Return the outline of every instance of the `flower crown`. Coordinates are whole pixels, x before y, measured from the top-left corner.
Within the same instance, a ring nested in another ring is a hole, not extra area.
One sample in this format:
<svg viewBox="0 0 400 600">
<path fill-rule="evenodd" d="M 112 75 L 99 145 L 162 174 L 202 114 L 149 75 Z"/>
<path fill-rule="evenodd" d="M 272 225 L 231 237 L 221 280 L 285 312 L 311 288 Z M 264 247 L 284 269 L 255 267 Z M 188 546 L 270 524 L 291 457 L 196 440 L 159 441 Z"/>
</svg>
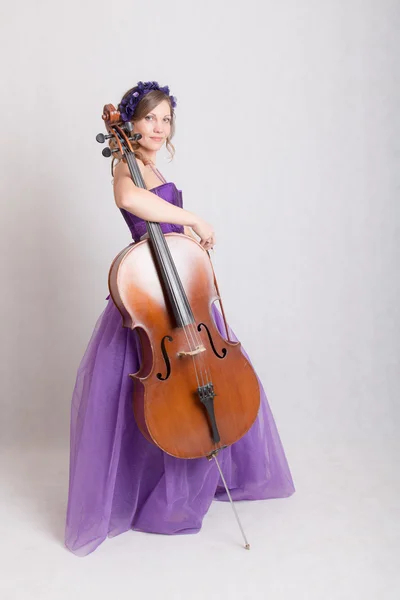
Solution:
<svg viewBox="0 0 400 600">
<path fill-rule="evenodd" d="M 142 82 L 141 80 L 132 90 L 128 96 L 122 100 L 118 107 L 122 121 L 126 122 L 132 120 L 136 106 L 145 95 L 154 90 L 161 91 L 169 97 L 172 107 L 176 108 L 176 98 L 170 94 L 169 86 L 160 87 L 156 81 Z"/>
</svg>

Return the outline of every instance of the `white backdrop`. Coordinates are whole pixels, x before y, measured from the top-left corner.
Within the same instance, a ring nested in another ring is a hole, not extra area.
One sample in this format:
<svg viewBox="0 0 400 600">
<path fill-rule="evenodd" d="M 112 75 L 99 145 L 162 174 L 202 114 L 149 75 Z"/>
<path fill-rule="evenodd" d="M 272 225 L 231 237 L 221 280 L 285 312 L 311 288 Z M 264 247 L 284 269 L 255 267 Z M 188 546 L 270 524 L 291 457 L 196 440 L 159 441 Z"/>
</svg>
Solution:
<svg viewBox="0 0 400 600">
<path fill-rule="evenodd" d="M 129 232 L 113 201 L 109 160 L 104 159 L 94 136 L 103 129 L 101 115 L 104 103 L 117 103 L 124 92 L 140 79 L 168 84 L 178 99 L 175 161 L 160 156 L 159 169 L 183 190 L 185 206 L 214 223 L 218 238 L 214 261 L 229 321 L 249 353 L 263 381 L 290 456 L 315 443 L 313 455 L 359 441 L 386 447 L 392 455 L 399 394 L 399 279 L 396 267 L 399 247 L 398 169 L 399 131 L 398 39 L 399 5 L 395 2 L 251 2 L 226 8 L 224 3 L 154 2 L 150 11 L 145 3 L 58 2 L 18 3 L 7 8 L 3 39 L 7 51 L 2 80 L 2 184 L 3 336 L 1 416 L 3 443 L 32 444 L 67 443 L 70 398 L 76 369 L 98 315 L 106 304 L 108 267 L 118 251 L 130 242 Z"/>
<path fill-rule="evenodd" d="M 374 481 L 392 493 L 399 490 L 398 443 L 400 382 L 399 223 L 399 2 L 390 0 L 297 0 L 232 2 L 204 0 L 196 4 L 182 0 L 108 3 L 91 0 L 62 2 L 46 1 L 3 3 L 2 134 L 1 154 L 2 220 L 1 250 L 2 274 L 1 441 L 4 447 L 68 448 L 70 398 L 77 368 L 96 320 L 106 304 L 108 269 L 115 255 L 130 242 L 129 231 L 113 201 L 109 159 L 104 159 L 94 136 L 103 129 L 101 115 L 104 103 L 118 103 L 123 93 L 139 80 L 157 80 L 177 97 L 176 157 L 170 165 L 163 155 L 157 167 L 183 191 L 185 207 L 213 223 L 217 234 L 215 266 L 229 322 L 242 341 L 265 387 L 300 495 L 333 484 L 345 492 L 352 481 Z"/>
</svg>

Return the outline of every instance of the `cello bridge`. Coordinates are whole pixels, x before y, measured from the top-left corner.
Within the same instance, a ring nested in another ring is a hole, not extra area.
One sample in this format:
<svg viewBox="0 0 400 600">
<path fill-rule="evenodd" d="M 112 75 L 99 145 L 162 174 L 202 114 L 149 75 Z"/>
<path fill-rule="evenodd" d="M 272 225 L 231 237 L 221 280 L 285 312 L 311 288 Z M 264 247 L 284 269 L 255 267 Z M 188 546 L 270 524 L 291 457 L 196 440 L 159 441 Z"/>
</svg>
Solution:
<svg viewBox="0 0 400 600">
<path fill-rule="evenodd" d="M 206 351 L 206 349 L 203 345 L 199 345 L 201 346 L 197 346 L 193 351 L 181 351 L 177 353 L 178 355 L 178 357 L 189 356 L 193 356 Z"/>
</svg>

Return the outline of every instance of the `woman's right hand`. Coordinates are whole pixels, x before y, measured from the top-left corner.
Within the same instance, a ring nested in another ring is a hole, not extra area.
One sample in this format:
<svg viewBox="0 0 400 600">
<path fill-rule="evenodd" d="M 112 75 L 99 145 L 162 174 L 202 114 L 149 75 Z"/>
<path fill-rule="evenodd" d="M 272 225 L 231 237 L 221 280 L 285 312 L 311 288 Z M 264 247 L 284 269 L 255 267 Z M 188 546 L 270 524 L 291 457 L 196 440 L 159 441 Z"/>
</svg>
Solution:
<svg viewBox="0 0 400 600">
<path fill-rule="evenodd" d="M 197 218 L 196 222 L 191 226 L 193 230 L 200 238 L 199 243 L 207 250 L 212 249 L 216 242 L 214 229 L 213 229 L 212 225 L 203 220 L 204 219 Z"/>
</svg>

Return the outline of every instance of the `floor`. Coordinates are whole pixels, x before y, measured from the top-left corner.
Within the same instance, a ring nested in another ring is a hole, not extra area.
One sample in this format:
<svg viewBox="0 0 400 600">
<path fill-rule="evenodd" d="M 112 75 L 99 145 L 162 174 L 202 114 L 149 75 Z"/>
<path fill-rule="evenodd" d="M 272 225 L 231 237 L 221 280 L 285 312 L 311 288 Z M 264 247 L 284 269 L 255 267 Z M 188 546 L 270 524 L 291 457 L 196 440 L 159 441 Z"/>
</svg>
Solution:
<svg viewBox="0 0 400 600">
<path fill-rule="evenodd" d="M 63 532 L 68 472 L 68 454 L 66 448 L 53 449 L 28 448 L 17 451 L 7 447 L 1 454 L 1 480 L 0 503 L 1 518 L 0 600 L 43 600 L 129 598 L 193 599 L 252 598 L 314 600 L 397 600 L 400 596 L 400 545 L 399 470 L 394 456 L 392 465 L 388 464 L 387 457 L 375 451 L 349 454 L 347 448 L 326 457 L 313 453 L 306 457 L 300 453 L 290 460 L 297 491 L 290 499 L 237 503 L 236 507 L 251 546 L 250 551 L 245 550 L 232 510 L 228 503 L 213 503 L 198 534 L 185 536 L 163 536 L 131 532 L 107 540 L 91 555 L 78 559 L 63 546 Z"/>
</svg>

